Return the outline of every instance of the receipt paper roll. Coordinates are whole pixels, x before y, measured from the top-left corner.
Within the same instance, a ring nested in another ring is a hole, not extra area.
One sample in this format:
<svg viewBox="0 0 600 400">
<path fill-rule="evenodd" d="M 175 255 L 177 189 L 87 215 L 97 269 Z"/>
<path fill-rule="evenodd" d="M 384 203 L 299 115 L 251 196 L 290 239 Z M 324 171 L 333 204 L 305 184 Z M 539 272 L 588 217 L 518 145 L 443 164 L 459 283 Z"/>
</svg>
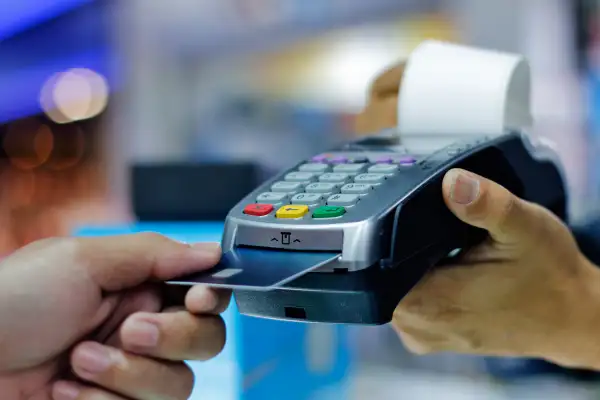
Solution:
<svg viewBox="0 0 600 400">
<path fill-rule="evenodd" d="M 427 40 L 417 47 L 408 58 L 399 88 L 398 115 L 398 131 L 400 135 L 460 136 L 477 134 L 492 135 L 500 135 L 509 130 L 526 130 L 533 124 L 530 109 L 530 68 L 525 58 L 519 55 L 475 48 L 431 40 Z"/>
</svg>

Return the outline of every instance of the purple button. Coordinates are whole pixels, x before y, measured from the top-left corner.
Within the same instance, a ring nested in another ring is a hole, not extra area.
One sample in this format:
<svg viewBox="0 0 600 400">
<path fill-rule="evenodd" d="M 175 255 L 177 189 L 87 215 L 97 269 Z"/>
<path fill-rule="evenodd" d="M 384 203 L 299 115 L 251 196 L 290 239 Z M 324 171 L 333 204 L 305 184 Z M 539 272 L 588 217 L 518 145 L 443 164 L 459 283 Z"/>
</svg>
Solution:
<svg viewBox="0 0 600 400">
<path fill-rule="evenodd" d="M 383 164 L 384 163 L 392 163 L 394 160 L 392 158 L 386 157 L 384 158 L 380 158 L 375 160 L 375 163 Z"/>
<path fill-rule="evenodd" d="M 313 163 L 314 162 L 325 162 L 327 160 L 327 156 L 325 155 L 318 155 L 312 158 Z"/>
<path fill-rule="evenodd" d="M 348 159 L 345 157 L 341 156 L 337 156 L 329 159 L 329 162 L 333 164 L 342 164 L 348 162 Z"/>
<path fill-rule="evenodd" d="M 414 164 L 416 163 L 416 159 L 413 157 L 406 156 L 408 157 L 403 157 L 397 160 L 400 165 L 406 166 L 409 166 Z"/>
<path fill-rule="evenodd" d="M 354 163 L 361 163 L 368 162 L 368 158 L 364 157 L 354 157 L 349 160 L 349 162 Z"/>
</svg>

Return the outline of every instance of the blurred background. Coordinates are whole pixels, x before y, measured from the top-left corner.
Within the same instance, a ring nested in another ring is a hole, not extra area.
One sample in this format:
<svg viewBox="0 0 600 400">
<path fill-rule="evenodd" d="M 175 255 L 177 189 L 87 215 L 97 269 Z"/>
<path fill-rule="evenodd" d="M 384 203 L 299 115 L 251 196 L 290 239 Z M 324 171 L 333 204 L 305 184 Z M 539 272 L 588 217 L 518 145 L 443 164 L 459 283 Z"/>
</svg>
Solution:
<svg viewBox="0 0 600 400">
<path fill-rule="evenodd" d="M 209 168 L 231 168 L 227 173 L 251 175 L 250 187 L 298 159 L 312 155 L 341 140 L 353 138 L 354 117 L 364 106 L 369 83 L 381 70 L 402 59 L 424 39 L 433 38 L 523 53 L 530 59 L 533 72 L 533 108 L 537 133 L 554 139 L 566 168 L 572 197 L 571 214 L 575 221 L 585 221 L 600 210 L 600 130 L 600 0 L 237 0 L 0 0 L 0 227 L 0 255 L 5 255 L 38 238 L 72 233 L 78 226 L 124 224 L 141 219 L 186 220 L 198 215 L 217 221 L 235 200 L 249 190 L 236 178 L 217 181 Z M 352 380 L 352 393 L 359 398 L 376 395 L 386 398 L 429 399 L 600 398 L 600 382 L 595 374 L 584 371 L 568 371 L 528 360 L 499 360 L 447 355 L 416 357 L 409 355 L 389 327 L 353 329 L 352 349 L 358 354 L 358 369 Z M 176 182 L 184 173 L 204 179 Z M 145 195 L 161 186 L 160 196 Z M 230 199 L 215 207 L 213 198 Z M 188 166 L 204 166 L 209 169 L 191 171 Z M 194 204 L 189 204 L 190 193 L 194 193 Z"/>
</svg>

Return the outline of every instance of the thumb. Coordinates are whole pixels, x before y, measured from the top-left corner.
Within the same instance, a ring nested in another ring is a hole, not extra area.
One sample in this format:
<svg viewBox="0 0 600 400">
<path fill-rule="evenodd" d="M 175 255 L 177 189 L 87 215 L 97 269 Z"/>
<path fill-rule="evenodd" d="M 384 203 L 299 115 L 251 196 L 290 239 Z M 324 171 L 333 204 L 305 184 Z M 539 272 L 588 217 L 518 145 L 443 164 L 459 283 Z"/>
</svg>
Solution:
<svg viewBox="0 0 600 400">
<path fill-rule="evenodd" d="M 94 282 L 105 291 L 116 291 L 136 286 L 146 281 L 156 280 L 162 281 L 213 267 L 219 260 L 221 256 L 221 249 L 218 243 L 201 243 L 190 245 L 172 240 L 159 234 L 148 233 L 121 235 L 107 237 L 77 238 L 75 246 L 76 258 L 85 266 L 88 273 Z"/>
<path fill-rule="evenodd" d="M 452 169 L 446 174 L 443 181 L 443 193 L 446 204 L 457 217 L 468 224 L 487 230 L 495 241 L 507 244 L 519 243 L 531 236 L 532 230 L 539 222 L 535 206 L 514 195 L 501 185 L 471 172 L 460 169 Z"/>
</svg>

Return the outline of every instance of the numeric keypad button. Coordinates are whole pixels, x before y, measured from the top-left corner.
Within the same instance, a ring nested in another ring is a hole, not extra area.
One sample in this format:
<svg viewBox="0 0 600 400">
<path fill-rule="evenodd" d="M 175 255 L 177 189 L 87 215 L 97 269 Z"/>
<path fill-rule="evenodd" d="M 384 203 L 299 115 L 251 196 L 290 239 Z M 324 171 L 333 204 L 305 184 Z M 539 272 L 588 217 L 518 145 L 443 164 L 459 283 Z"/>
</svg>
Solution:
<svg viewBox="0 0 600 400">
<path fill-rule="evenodd" d="M 361 196 L 354 194 L 335 194 L 327 198 L 327 205 L 332 206 L 339 206 L 350 207 L 356 204 Z"/>
<path fill-rule="evenodd" d="M 353 175 L 363 172 L 366 168 L 367 164 L 362 163 L 358 163 L 354 164 L 343 164 L 337 165 L 333 167 L 333 172 L 336 173 L 352 174 Z"/>
<path fill-rule="evenodd" d="M 319 182 L 315 183 L 311 183 L 305 187 L 305 192 L 310 193 L 319 193 L 323 195 L 328 195 L 339 192 L 339 185 L 332 183 L 328 183 Z"/>
<path fill-rule="evenodd" d="M 317 205 L 321 203 L 323 199 L 323 195 L 316 193 L 301 193 L 294 195 L 291 199 L 291 204 L 302 204 L 306 205 L 311 206 Z"/>
<path fill-rule="evenodd" d="M 274 183 L 271 187 L 271 191 L 274 192 L 293 194 L 297 193 L 303 190 L 303 185 L 299 182 L 288 182 L 281 181 Z"/>
<path fill-rule="evenodd" d="M 383 174 L 373 173 L 365 173 L 367 174 L 362 174 L 358 175 L 354 178 L 355 183 L 362 183 L 375 184 L 375 185 L 383 183 L 387 177 Z"/>
<path fill-rule="evenodd" d="M 343 173 L 325 173 L 319 177 L 319 182 L 332 183 L 343 184 L 349 181 L 351 177 L 347 174 Z"/>
<path fill-rule="evenodd" d="M 297 182 L 308 183 L 312 182 L 316 180 L 317 176 L 315 173 L 307 172 L 292 172 L 285 175 L 285 181 L 292 182 Z"/>
<path fill-rule="evenodd" d="M 346 194 L 356 194 L 365 195 L 373 191 L 373 186 L 370 184 L 355 183 L 351 183 L 345 185 L 341 187 L 341 193 Z"/>
<path fill-rule="evenodd" d="M 288 203 L 289 199 L 288 195 L 285 193 L 268 192 L 264 192 L 257 196 L 256 201 L 258 203 L 262 203 L 271 204 L 275 206 L 281 204 Z"/>
<path fill-rule="evenodd" d="M 307 163 L 302 165 L 297 169 L 302 172 L 323 173 L 327 172 L 330 168 L 330 166 L 326 164 L 320 163 Z"/>
<path fill-rule="evenodd" d="M 377 164 L 368 168 L 368 173 L 373 173 L 384 174 L 388 176 L 390 176 L 397 172 L 398 168 L 399 167 L 395 164 Z"/>
</svg>

